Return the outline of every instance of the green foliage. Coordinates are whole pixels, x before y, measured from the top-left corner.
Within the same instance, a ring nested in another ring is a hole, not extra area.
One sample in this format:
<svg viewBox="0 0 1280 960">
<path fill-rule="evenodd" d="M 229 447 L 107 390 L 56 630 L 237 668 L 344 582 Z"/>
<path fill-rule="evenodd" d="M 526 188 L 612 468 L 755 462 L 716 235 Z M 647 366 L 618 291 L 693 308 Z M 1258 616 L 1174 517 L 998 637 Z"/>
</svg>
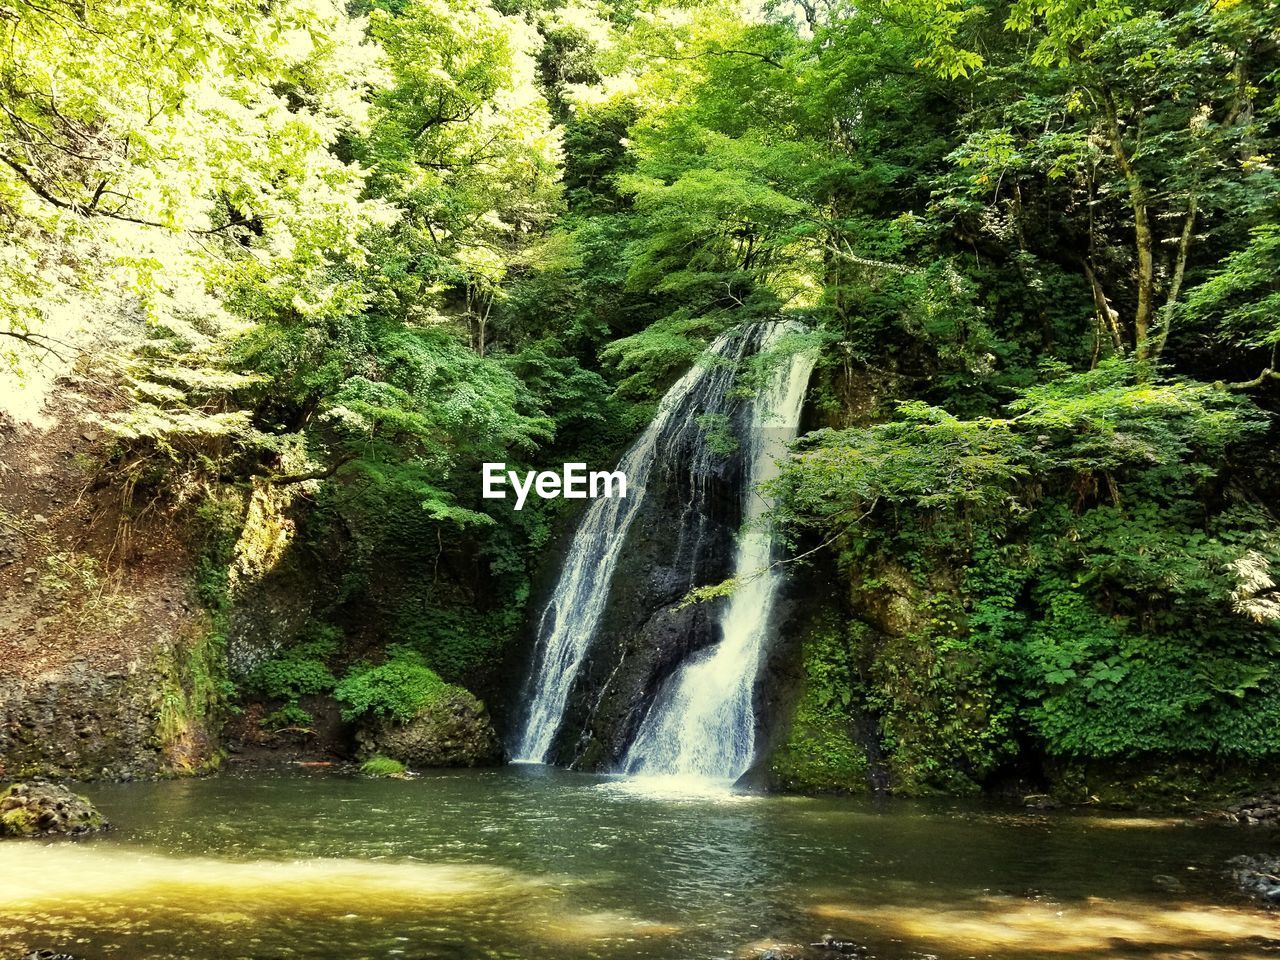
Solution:
<svg viewBox="0 0 1280 960">
<path fill-rule="evenodd" d="M 364 718 L 388 718 L 402 723 L 412 720 L 421 711 L 448 693 L 451 687 L 409 651 L 394 649 L 390 653 L 391 659 L 380 665 L 357 665 L 336 687 L 334 695 L 344 705 L 343 716 L 348 722 Z"/>
<path fill-rule="evenodd" d="M 418 613 L 410 602 L 401 602 L 396 622 L 390 627 L 389 634 L 393 640 L 417 652 L 430 668 L 451 682 L 462 682 L 502 658 L 508 640 L 519 627 L 519 621 L 505 608 L 489 612 L 478 611 L 464 606 L 430 606 Z M 518 569 L 509 573 L 513 578 L 519 575 Z"/>
<path fill-rule="evenodd" d="M 228 491 L 203 500 L 196 506 L 194 520 L 196 542 L 201 546 L 196 562 L 195 577 L 196 595 L 203 606 L 217 617 L 226 613 L 230 601 L 229 588 L 229 573 L 244 520 L 244 503 L 235 492 Z"/>
<path fill-rule="evenodd" d="M 1021 430 L 1034 431 L 1047 456 L 1045 465 L 1085 475 L 1096 471 L 1142 478 L 1144 496 L 1158 496 L 1184 491 L 1211 478 L 1229 448 L 1265 427 L 1262 413 L 1246 400 L 1205 384 L 1175 378 L 1162 382 L 1136 378 L 1131 365 L 1113 359 L 1086 373 L 1060 376 L 1022 392 L 1022 396 L 1009 406 Z"/>
<path fill-rule="evenodd" d="M 679 372 L 693 364 L 702 353 L 711 334 L 719 332 L 715 324 L 705 318 L 676 313 L 652 324 L 634 335 L 613 341 L 602 353 L 603 359 L 614 366 L 619 374 L 625 375 L 617 389 L 622 396 L 658 397 Z"/>
<path fill-rule="evenodd" d="M 782 484 L 792 508 L 823 517 L 829 525 L 851 526 L 879 503 L 912 503 L 926 509 L 938 508 L 952 510 L 993 508 L 1006 501 L 1015 482 L 1027 475 L 1025 446 L 1006 420 L 965 421 L 916 400 L 900 405 L 900 419 L 862 430 L 817 432 L 806 437 L 804 451 L 789 468 L 789 484 Z"/>
<path fill-rule="evenodd" d="M 302 697 L 332 693 L 338 682 L 327 662 L 341 650 L 342 632 L 327 624 L 311 624 L 303 631 L 298 640 L 259 664 L 240 680 L 239 689 L 241 695 L 256 696 L 280 705 L 261 719 L 261 724 L 266 730 L 277 731 L 291 728 L 310 729 L 314 718 L 299 702 Z"/>
<path fill-rule="evenodd" d="M 245 690 L 271 700 L 281 700 L 293 705 L 303 696 L 327 693 L 338 683 L 325 662 L 339 650 L 341 635 L 336 629 L 326 626 L 318 626 L 313 628 L 299 641 L 255 667 L 241 682 Z"/>
<path fill-rule="evenodd" d="M 856 639 L 845 635 L 834 625 L 824 624 L 806 636 L 803 648 L 804 686 L 785 741 L 770 758 L 770 768 L 774 777 L 786 788 L 808 791 L 835 791 L 862 792 L 868 789 L 866 746 L 855 735 L 859 675 L 857 668 Z"/>
<path fill-rule="evenodd" d="M 1005 635 L 1002 645 L 1027 702 L 1024 712 L 1029 725 L 1051 753 L 1077 757 L 1130 757 L 1143 752 L 1208 754 L 1261 759 L 1275 755 L 1275 746 L 1263 730 L 1276 709 L 1272 663 L 1280 642 L 1274 624 L 1243 619 L 1227 601 L 1236 585 L 1231 562 L 1253 538 L 1244 515 L 1217 518 L 1208 529 L 1197 529 L 1194 504 L 1183 501 L 1164 506 L 1146 502 L 1124 509 L 1106 504 L 1077 517 L 1062 509 L 1046 514 L 1035 540 L 1040 548 L 1026 559 L 1020 572 L 1031 600 L 1041 613 L 1027 622 L 1021 635 Z"/>
<path fill-rule="evenodd" d="M 1275 278 L 1280 274 L 1280 224 L 1269 223 L 1254 228 L 1247 245 L 1231 253 L 1209 279 L 1188 294 L 1186 309 L 1191 315 L 1217 321 L 1223 333 L 1235 343 L 1253 347 L 1274 347 L 1280 341 L 1280 290 Z"/>
<path fill-rule="evenodd" d="M 1238 397 L 1193 381 L 1140 379 L 1130 364 L 1111 361 L 1081 375 L 1046 369 L 1047 378 L 1009 404 L 1007 417 L 965 422 L 917 404 L 903 404 L 899 420 L 859 430 L 813 434 L 782 475 L 783 513 L 852 540 L 841 561 L 856 575 L 856 595 L 869 605 L 891 585 L 874 571 L 905 561 L 916 566 L 919 595 L 908 593 L 904 601 L 927 611 L 927 620 L 891 624 L 863 671 L 865 703 L 879 719 L 882 741 L 901 790 L 933 785 L 952 790 L 980 778 L 1029 735 L 1046 754 L 1095 759 L 1151 754 L 1274 757 L 1275 745 L 1261 732 L 1275 708 L 1271 662 L 1280 642 L 1274 618 L 1239 616 L 1241 555 L 1255 550 L 1258 569 L 1269 568 L 1272 543 L 1254 510 L 1236 507 L 1205 513 L 1204 499 L 1236 450 L 1266 425 L 1254 406 Z M 964 570 L 956 584 L 936 574 Z"/>
<path fill-rule="evenodd" d="M 910 593 L 906 600 L 923 608 L 918 619 L 901 624 L 885 624 L 892 630 L 875 642 L 875 653 L 865 670 L 866 704 L 876 718 L 894 790 L 905 793 L 971 793 L 1012 753 L 1011 724 L 1013 709 L 996 682 L 1000 670 L 996 652 L 983 636 L 964 630 L 962 606 L 938 583 Z"/>
<path fill-rule="evenodd" d="M 262 718 L 262 726 L 268 730 L 279 731 L 290 729 L 309 729 L 313 721 L 312 715 L 295 703 L 287 703 L 281 707 Z"/>
</svg>

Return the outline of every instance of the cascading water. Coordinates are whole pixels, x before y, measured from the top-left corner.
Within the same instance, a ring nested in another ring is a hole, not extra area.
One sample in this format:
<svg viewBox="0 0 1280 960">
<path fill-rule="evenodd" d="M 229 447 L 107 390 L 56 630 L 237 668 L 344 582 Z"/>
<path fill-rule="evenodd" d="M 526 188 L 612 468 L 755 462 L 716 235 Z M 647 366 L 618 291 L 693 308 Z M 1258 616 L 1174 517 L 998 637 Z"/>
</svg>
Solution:
<svg viewBox="0 0 1280 960">
<path fill-rule="evenodd" d="M 744 774 L 754 758 L 756 722 L 753 691 L 767 650 L 770 618 L 783 576 L 772 562 L 776 544 L 761 522 L 769 506 L 757 487 L 778 475 L 778 461 L 797 432 L 807 386 L 814 361 L 811 354 L 795 354 L 751 404 L 749 425 L 743 445 L 747 471 L 743 494 L 745 529 L 737 547 L 733 576 L 739 583 L 721 617 L 721 642 L 681 665 L 654 701 L 622 765 L 629 774 L 680 776 L 732 781 Z M 775 324 L 765 335 L 759 349 L 767 349 L 785 329 Z"/>
<path fill-rule="evenodd" d="M 735 364 L 750 348 L 752 338 L 731 332 L 718 337 L 707 350 L 707 361 L 691 368 L 664 396 L 656 416 L 618 464 L 629 480 L 627 498 L 593 500 L 578 527 L 550 599 L 537 622 L 534 668 L 526 698 L 528 705 L 525 724 L 513 754 L 518 761 L 547 762 L 564 717 L 571 693 L 588 654 L 607 601 L 618 560 L 629 529 L 644 503 L 647 482 L 657 467 L 684 474 L 695 495 L 690 498 L 684 513 L 698 515 L 703 504 L 697 494 L 711 468 L 709 450 L 698 422 L 699 414 L 723 407 L 733 382 Z M 686 516 L 679 519 L 681 531 L 697 537 L 701 517 Z"/>
</svg>

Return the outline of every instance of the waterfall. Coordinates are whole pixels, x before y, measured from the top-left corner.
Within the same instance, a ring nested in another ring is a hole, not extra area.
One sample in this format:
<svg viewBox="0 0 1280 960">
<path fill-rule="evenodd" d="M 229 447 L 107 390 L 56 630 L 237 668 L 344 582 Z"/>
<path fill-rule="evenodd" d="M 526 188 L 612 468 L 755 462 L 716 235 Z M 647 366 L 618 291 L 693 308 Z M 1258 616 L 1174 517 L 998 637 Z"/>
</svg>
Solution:
<svg viewBox="0 0 1280 960">
<path fill-rule="evenodd" d="M 723 407 L 734 379 L 734 365 L 750 348 L 752 338 L 731 331 L 717 338 L 706 351 L 704 362 L 695 365 L 667 391 L 652 422 L 618 464 L 629 480 L 627 498 L 594 499 L 579 524 L 550 599 L 537 621 L 534 667 L 526 693 L 527 715 L 514 755 L 520 761 L 547 762 L 576 680 L 588 654 L 607 601 L 618 559 L 631 525 L 643 504 L 647 481 L 657 464 L 688 475 L 691 489 L 698 491 L 709 467 L 710 456 L 697 420 L 699 414 Z M 682 531 L 692 523 L 695 537 L 700 520 L 696 515 L 679 518 Z M 701 503 L 695 495 L 684 513 L 697 515 Z"/>
<path fill-rule="evenodd" d="M 806 390 L 814 360 L 811 355 L 797 354 L 750 404 L 750 418 L 743 445 L 747 481 L 744 486 L 744 529 L 737 546 L 733 576 L 739 582 L 720 618 L 721 638 L 717 644 L 682 664 L 653 702 L 622 765 L 629 774 L 686 776 L 733 781 L 745 773 L 754 758 L 756 723 L 754 704 L 755 685 L 767 651 L 771 614 L 783 574 L 769 563 L 775 558 L 775 543 L 761 522 L 769 505 L 758 491 L 759 485 L 779 475 L 778 461 L 797 432 Z M 759 349 L 766 349 L 784 331 L 775 325 L 765 335 Z"/>
</svg>

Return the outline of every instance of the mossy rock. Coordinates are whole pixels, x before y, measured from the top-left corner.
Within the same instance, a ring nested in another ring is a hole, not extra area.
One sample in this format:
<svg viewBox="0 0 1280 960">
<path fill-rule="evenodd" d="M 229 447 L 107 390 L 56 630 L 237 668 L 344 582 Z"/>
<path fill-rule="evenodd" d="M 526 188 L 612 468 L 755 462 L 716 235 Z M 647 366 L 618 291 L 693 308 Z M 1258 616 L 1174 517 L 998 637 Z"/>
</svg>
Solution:
<svg viewBox="0 0 1280 960">
<path fill-rule="evenodd" d="M 407 777 L 405 765 L 399 761 L 385 756 L 377 755 L 365 761 L 360 768 L 361 774 L 368 777 L 379 778 L 403 779 Z"/>
<path fill-rule="evenodd" d="M 786 740 L 772 755 L 769 766 L 770 782 L 775 788 L 803 793 L 826 792 L 849 793 L 865 793 L 870 791 L 868 765 L 865 749 L 853 736 L 848 720 L 815 712 L 799 713 L 794 719 Z"/>
<path fill-rule="evenodd" d="M 357 733 L 361 759 L 378 757 L 393 760 L 415 769 L 434 767 L 475 767 L 500 765 L 504 758 L 500 743 L 483 703 L 463 688 L 449 685 L 435 695 L 411 720 L 404 723 L 389 719 L 367 721 Z"/>
<path fill-rule="evenodd" d="M 0 797 L 0 837 L 26 837 L 68 835 L 81 835 L 107 829 L 110 825 L 87 799 L 74 793 L 66 787 L 42 781 L 12 784 Z"/>
<path fill-rule="evenodd" d="M 785 730 L 785 736 L 768 757 L 768 784 L 775 789 L 807 793 L 867 793 L 872 789 L 867 748 L 858 735 L 858 707 L 853 696 L 856 666 L 849 637 L 837 622 L 827 620 L 814 626 L 803 639 L 800 695 Z"/>
</svg>

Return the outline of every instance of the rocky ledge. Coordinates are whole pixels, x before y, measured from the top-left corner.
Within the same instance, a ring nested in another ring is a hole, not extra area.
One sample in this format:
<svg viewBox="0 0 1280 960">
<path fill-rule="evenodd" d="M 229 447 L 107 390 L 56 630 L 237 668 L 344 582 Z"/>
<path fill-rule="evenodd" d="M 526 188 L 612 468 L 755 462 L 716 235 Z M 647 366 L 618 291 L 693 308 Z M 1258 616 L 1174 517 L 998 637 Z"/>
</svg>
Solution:
<svg viewBox="0 0 1280 960">
<path fill-rule="evenodd" d="M 12 784 L 0 797 L 0 837 L 75 836 L 101 831 L 109 828 L 109 823 L 86 798 L 80 796 L 63 786 L 42 781 Z"/>
</svg>

